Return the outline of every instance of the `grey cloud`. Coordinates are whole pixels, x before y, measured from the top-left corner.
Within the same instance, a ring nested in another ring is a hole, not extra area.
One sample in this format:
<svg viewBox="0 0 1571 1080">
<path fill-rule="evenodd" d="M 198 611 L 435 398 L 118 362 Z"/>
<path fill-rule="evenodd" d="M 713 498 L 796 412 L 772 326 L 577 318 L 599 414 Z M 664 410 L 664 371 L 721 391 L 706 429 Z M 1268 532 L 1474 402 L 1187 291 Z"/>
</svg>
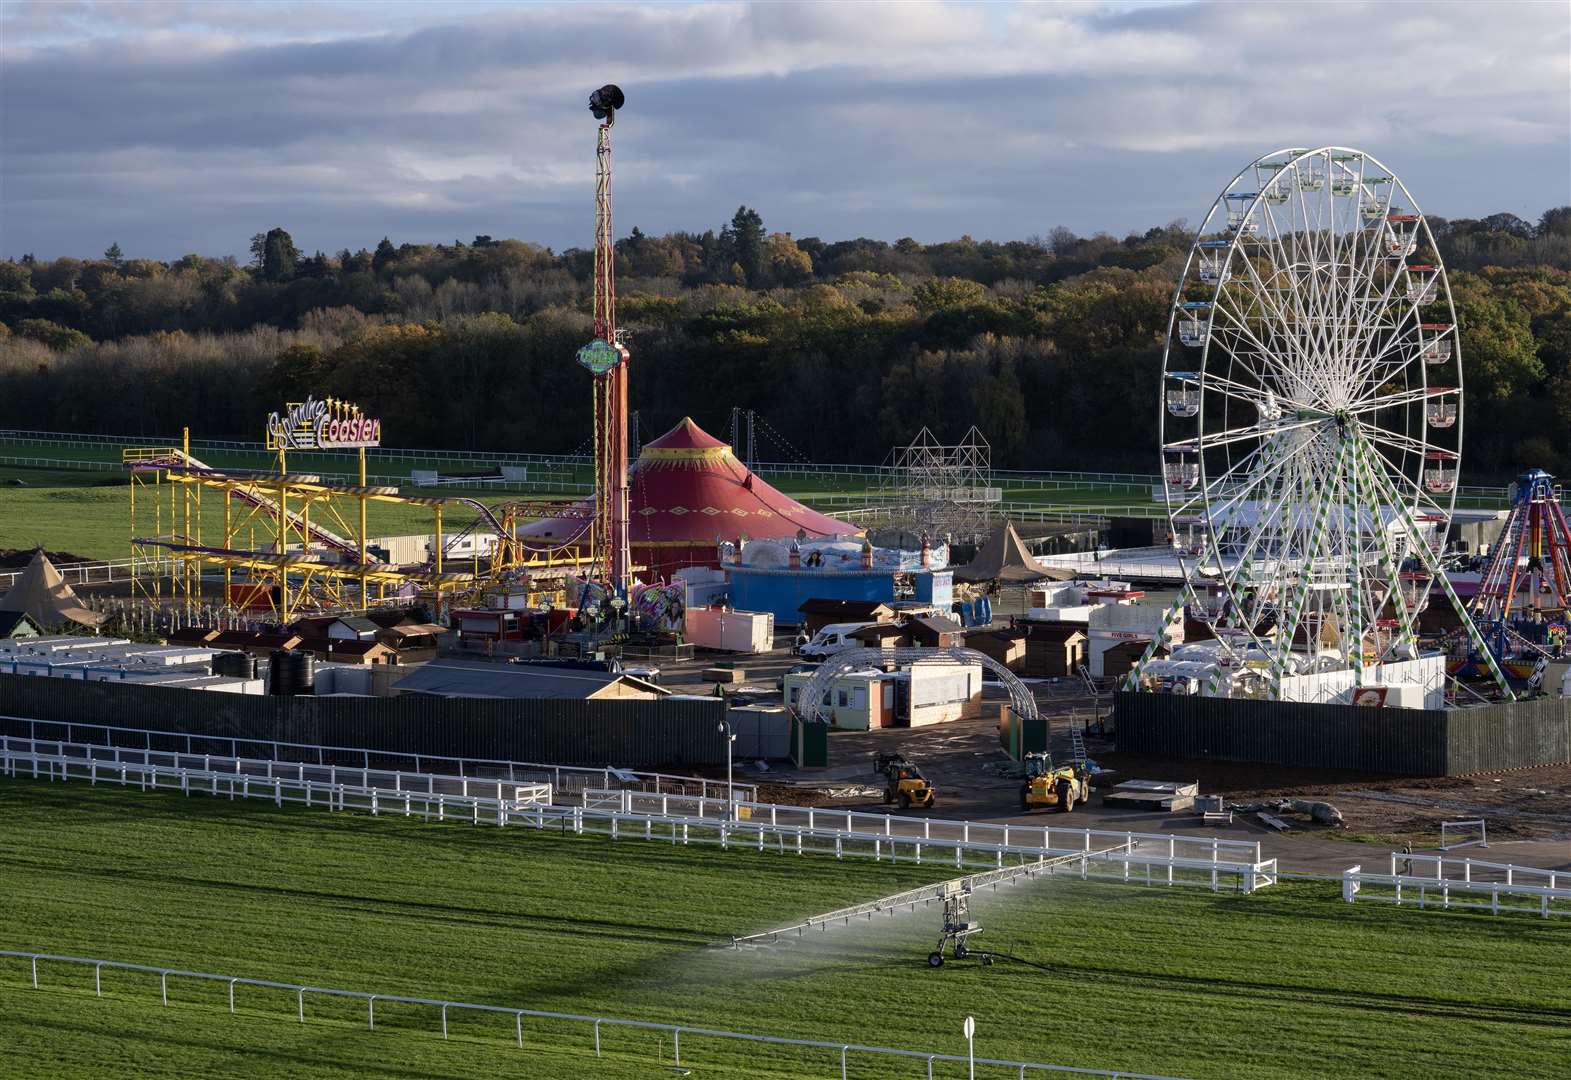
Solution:
<svg viewBox="0 0 1571 1080">
<path fill-rule="evenodd" d="M 305 249 L 357 247 L 379 239 L 444 240 L 486 232 L 567 247 L 587 242 L 594 127 L 582 104 L 593 82 L 623 81 L 631 101 L 617 132 L 619 228 L 715 228 L 740 202 L 758 206 L 770 227 L 819 236 L 1021 237 L 1059 225 L 1120 232 L 1202 214 L 1223 182 L 1256 153 L 1290 143 L 1355 142 L 1377 154 L 1405 178 L 1428 210 L 1453 216 L 1505 209 L 1530 215 L 1567 198 L 1568 112 L 1562 61 L 1564 37 L 1512 33 L 1474 8 L 1476 50 L 1510 53 L 1464 60 L 1488 75 L 1474 80 L 1393 64 L 1388 39 L 1363 32 L 1361 19 L 1455 26 L 1459 7 L 1341 7 L 1322 39 L 1294 6 L 1157 6 L 1100 15 L 1058 5 L 1012 11 L 1002 48 L 968 9 L 921 8 L 877 22 L 857 4 L 619 9 L 584 5 L 514 9 L 393 32 L 373 32 L 377 19 L 312 40 L 217 44 L 200 29 L 149 39 L 140 27 L 77 45 L 11 49 L 0 67 L 0 254 L 93 254 L 117 239 L 126 251 L 169 258 L 189 250 L 238 253 L 255 230 L 282 223 Z M 592 35 L 606 63 L 586 76 L 582 43 Z M 245 5 L 243 27 L 254 40 L 257 5 Z M 223 20 L 203 6 L 208 29 Z"/>
</svg>

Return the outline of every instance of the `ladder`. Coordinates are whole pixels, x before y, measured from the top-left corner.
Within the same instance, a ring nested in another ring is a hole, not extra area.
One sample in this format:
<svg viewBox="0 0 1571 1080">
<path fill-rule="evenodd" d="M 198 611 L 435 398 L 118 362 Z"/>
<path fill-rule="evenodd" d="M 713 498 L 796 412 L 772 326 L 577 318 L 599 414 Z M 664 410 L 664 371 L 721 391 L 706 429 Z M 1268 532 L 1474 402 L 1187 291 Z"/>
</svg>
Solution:
<svg viewBox="0 0 1571 1080">
<path fill-rule="evenodd" d="M 1080 726 L 1077 718 L 1071 715 L 1069 720 L 1071 755 L 1076 765 L 1084 766 L 1087 760 L 1087 756 Z"/>
</svg>

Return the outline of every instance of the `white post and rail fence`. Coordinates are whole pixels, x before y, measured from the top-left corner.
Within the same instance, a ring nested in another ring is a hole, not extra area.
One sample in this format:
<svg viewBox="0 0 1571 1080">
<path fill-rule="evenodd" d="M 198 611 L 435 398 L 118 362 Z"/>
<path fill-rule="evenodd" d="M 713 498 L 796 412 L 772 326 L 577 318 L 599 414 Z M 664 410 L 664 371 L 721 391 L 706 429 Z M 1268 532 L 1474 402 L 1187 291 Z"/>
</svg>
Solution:
<svg viewBox="0 0 1571 1080">
<path fill-rule="evenodd" d="M 1342 897 L 1346 902 L 1373 901 L 1430 909 L 1487 911 L 1492 914 L 1511 913 L 1537 914 L 1542 917 L 1571 916 L 1571 871 L 1548 869 L 1444 855 L 1392 853 L 1388 873 L 1368 872 L 1359 864 L 1343 872 Z"/>
<path fill-rule="evenodd" d="M 0 766 L 6 776 L 123 785 L 232 799 L 257 798 L 336 811 L 351 810 L 566 832 L 801 855 L 816 854 L 972 868 L 996 868 L 1053 855 L 1082 854 L 1080 876 L 1151 885 L 1187 885 L 1251 892 L 1277 881 L 1276 860 L 1262 860 L 1257 842 L 1063 827 L 959 822 L 738 801 L 731 816 L 726 799 L 586 788 L 576 803 L 553 805 L 528 778 L 485 778 L 95 746 L 0 736 Z"/>
<path fill-rule="evenodd" d="M 0 957 L 27 962 L 31 989 L 44 989 L 41 971 L 47 973 L 50 965 L 92 968 L 95 997 L 103 997 L 105 970 L 158 977 L 160 1004 L 169 1008 L 171 980 L 213 983 L 225 986 L 228 1012 L 237 1014 L 240 989 L 282 991 L 293 998 L 293 1013 L 299 1023 L 306 1023 L 308 999 L 356 1000 L 365 1003 L 365 1029 L 375 1031 L 378 1004 L 416 1006 L 435 1014 L 442 1038 L 450 1038 L 449 1021 L 451 1014 L 468 1013 L 512 1019 L 508 1041 L 527 1050 L 525 1021 L 562 1022 L 582 1027 L 582 1050 L 603 1058 L 606 1029 L 654 1031 L 671 1036 L 675 1064 L 682 1067 L 683 1037 L 687 1039 L 689 1064 L 694 1060 L 694 1041 L 721 1041 L 826 1052 L 830 1060 L 823 1075 L 846 1077 L 853 1056 L 892 1058 L 926 1064 L 926 1076 L 932 1077 L 935 1063 L 968 1063 L 1014 1072 L 1019 1078 L 1031 1073 L 1058 1073 L 1135 1080 L 1177 1080 L 1181 1078 L 1141 1073 L 990 1058 L 975 1058 L 969 1031 L 967 1054 L 955 1054 L 854 1043 L 753 1034 L 708 1027 L 456 1001 L 443 998 L 380 993 L 185 970 L 173 967 L 15 950 L 0 950 Z M 541 1023 L 528 1033 L 531 1040 L 539 1039 Z"/>
</svg>

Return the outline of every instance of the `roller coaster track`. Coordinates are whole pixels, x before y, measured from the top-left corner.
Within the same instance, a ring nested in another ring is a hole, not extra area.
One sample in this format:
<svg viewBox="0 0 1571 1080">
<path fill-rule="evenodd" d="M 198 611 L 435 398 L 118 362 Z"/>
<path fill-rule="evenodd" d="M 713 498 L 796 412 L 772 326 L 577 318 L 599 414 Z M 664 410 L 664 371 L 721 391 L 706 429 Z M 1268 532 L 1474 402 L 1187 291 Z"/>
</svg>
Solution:
<svg viewBox="0 0 1571 1080">
<path fill-rule="evenodd" d="M 281 517 L 293 528 L 307 535 L 313 540 L 344 555 L 357 564 L 361 562 L 358 545 L 317 524 L 308 522 L 302 514 L 285 509 L 265 492 L 260 482 L 254 482 L 212 467 L 178 449 L 169 449 L 158 456 L 134 462 L 132 468 L 171 467 L 205 478 L 230 480 L 236 485 L 228 489 L 230 495 L 277 518 Z M 366 563 L 382 562 L 368 555 Z"/>
<path fill-rule="evenodd" d="M 546 552 L 563 549 L 579 541 L 587 532 L 593 519 L 593 510 L 576 503 L 566 505 L 544 501 L 512 501 L 491 506 L 470 498 L 460 497 L 447 500 L 472 508 L 477 516 L 456 532 L 444 546 L 444 559 L 448 558 L 448 553 L 464 538 L 473 534 L 481 523 L 488 525 L 498 538 L 527 551 Z M 510 512 L 522 511 L 527 518 L 534 519 L 550 516 L 581 519 L 582 524 L 575 534 L 558 542 L 539 547 L 527 544 L 511 536 L 499 513 L 504 517 Z"/>
<path fill-rule="evenodd" d="M 483 524 L 489 527 L 500 540 L 504 538 L 524 551 L 545 552 L 563 549 L 577 542 L 586 534 L 593 519 L 593 510 L 576 503 L 567 505 L 539 500 L 505 502 L 492 506 L 472 498 L 456 497 L 441 501 L 468 507 L 476 516 L 451 535 L 443 545 L 444 561 L 454 557 L 450 553 Z M 285 509 L 269 494 L 263 481 L 253 481 L 229 471 L 214 468 L 175 447 L 133 463 L 132 468 L 166 468 L 208 479 L 227 479 L 234 485 L 228 489 L 233 497 L 274 517 L 283 517 L 291 528 L 308 536 L 314 542 L 340 553 L 357 566 L 361 564 L 359 549 L 356 543 L 314 522 L 308 522 L 302 513 Z M 545 546 L 535 546 L 513 539 L 502 518 L 517 511 L 532 519 L 547 516 L 582 519 L 582 525 L 573 536 Z M 368 553 L 364 565 L 381 565 L 384 561 Z M 424 498 L 412 501 L 429 502 Z"/>
</svg>

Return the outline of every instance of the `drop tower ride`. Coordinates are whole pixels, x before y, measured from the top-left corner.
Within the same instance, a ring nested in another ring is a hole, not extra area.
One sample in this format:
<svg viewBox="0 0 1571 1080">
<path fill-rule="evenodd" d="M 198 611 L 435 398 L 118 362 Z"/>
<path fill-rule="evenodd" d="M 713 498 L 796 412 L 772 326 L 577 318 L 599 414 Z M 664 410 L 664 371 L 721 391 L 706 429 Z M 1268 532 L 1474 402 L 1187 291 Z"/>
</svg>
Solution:
<svg viewBox="0 0 1571 1080">
<path fill-rule="evenodd" d="M 626 98 L 618 86 L 607 84 L 590 95 L 589 106 L 599 124 L 597 141 L 593 324 L 594 339 L 577 352 L 577 361 L 591 372 L 594 382 L 594 426 L 593 445 L 595 505 L 590 541 L 595 574 L 615 595 L 626 598 L 631 584 L 628 517 L 628 353 L 615 322 L 614 243 L 612 208 L 612 165 L 611 130 Z"/>
</svg>

